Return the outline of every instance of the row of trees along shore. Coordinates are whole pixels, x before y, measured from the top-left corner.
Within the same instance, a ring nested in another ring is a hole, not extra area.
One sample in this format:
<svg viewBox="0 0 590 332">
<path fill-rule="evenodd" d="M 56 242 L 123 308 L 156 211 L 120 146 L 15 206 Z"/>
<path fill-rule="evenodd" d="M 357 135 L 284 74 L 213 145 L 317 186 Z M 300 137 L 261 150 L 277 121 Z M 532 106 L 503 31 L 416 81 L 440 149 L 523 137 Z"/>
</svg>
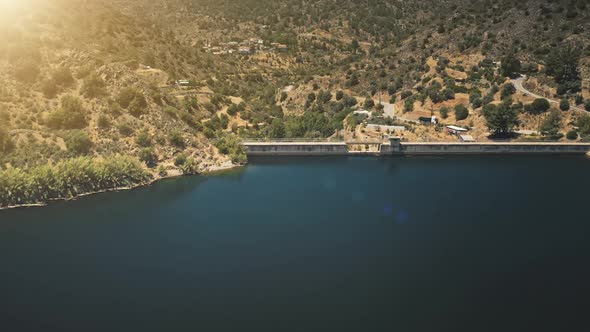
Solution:
<svg viewBox="0 0 590 332">
<path fill-rule="evenodd" d="M 4 170 L 0 170 L 0 207 L 5 208 L 11 206 L 45 203 L 52 200 L 73 198 L 80 195 L 108 189 L 129 187 L 146 183 L 150 181 L 151 175 L 145 168 L 140 161 L 133 157 L 118 155 L 113 155 L 99 159 L 88 157 L 81 157 L 65 160 L 55 165 L 46 165 L 29 168 L 11 168 Z"/>
</svg>

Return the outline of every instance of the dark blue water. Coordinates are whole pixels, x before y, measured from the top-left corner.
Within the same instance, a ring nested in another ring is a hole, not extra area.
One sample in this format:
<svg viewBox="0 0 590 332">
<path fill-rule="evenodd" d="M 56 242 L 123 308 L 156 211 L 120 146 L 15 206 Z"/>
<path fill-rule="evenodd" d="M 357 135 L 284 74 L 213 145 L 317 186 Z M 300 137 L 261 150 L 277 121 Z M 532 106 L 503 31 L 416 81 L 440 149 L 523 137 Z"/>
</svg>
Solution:
<svg viewBox="0 0 590 332">
<path fill-rule="evenodd" d="M 191 177 L 160 182 L 151 187 L 120 193 L 108 193 L 42 208 L 0 212 L 0 329 L 4 331 L 468 331 L 584 331 L 590 305 L 590 159 L 583 157 L 450 157 L 446 158 L 347 158 L 258 160 L 244 169 L 213 177 Z"/>
</svg>

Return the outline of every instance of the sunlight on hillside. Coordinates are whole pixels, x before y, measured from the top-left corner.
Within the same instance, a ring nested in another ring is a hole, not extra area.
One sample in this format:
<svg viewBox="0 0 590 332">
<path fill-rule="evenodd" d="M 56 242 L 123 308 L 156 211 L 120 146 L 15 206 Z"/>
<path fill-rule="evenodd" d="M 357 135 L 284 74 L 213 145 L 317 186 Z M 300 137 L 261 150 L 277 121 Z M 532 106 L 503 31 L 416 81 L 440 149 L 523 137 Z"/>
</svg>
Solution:
<svg viewBox="0 0 590 332">
<path fill-rule="evenodd" d="M 10 8 L 21 7 L 24 3 L 23 1 L 19 0 L 0 0 L 0 8 Z"/>
<path fill-rule="evenodd" d="M 0 17 L 9 18 L 15 14 L 20 12 L 24 9 L 31 6 L 31 0 L 0 0 Z"/>
</svg>

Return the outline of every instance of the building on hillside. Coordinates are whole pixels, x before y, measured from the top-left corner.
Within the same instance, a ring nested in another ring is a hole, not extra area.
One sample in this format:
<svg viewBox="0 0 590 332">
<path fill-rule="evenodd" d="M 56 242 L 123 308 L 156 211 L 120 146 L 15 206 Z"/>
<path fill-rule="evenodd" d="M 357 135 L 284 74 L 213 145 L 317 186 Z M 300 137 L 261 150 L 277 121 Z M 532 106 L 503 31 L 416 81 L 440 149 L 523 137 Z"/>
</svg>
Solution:
<svg viewBox="0 0 590 332">
<path fill-rule="evenodd" d="M 447 131 L 447 133 L 454 135 L 459 135 L 468 131 L 468 129 L 456 126 L 455 126 L 450 125 L 446 127 Z"/>
<path fill-rule="evenodd" d="M 241 54 L 250 54 L 251 52 L 251 48 L 248 46 L 241 46 L 240 48 L 239 46 L 238 52 Z"/>
</svg>

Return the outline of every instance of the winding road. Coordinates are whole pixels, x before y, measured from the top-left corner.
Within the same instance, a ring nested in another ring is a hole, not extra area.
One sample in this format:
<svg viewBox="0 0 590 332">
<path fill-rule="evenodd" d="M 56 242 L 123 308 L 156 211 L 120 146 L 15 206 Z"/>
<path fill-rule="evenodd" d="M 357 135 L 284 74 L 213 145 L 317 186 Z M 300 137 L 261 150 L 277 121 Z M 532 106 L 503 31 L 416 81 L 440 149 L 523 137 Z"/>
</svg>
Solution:
<svg viewBox="0 0 590 332">
<path fill-rule="evenodd" d="M 518 91 L 524 94 L 532 97 L 535 98 L 545 99 L 550 103 L 559 105 L 560 101 L 553 100 L 543 96 L 541 96 L 532 92 L 531 92 L 525 88 L 524 89 L 523 83 L 526 79 L 528 77 L 524 76 L 512 80 L 512 82 L 517 91 Z M 586 112 L 583 109 L 576 106 L 572 106 L 571 105 L 570 110 L 580 111 L 581 112 Z"/>
</svg>

